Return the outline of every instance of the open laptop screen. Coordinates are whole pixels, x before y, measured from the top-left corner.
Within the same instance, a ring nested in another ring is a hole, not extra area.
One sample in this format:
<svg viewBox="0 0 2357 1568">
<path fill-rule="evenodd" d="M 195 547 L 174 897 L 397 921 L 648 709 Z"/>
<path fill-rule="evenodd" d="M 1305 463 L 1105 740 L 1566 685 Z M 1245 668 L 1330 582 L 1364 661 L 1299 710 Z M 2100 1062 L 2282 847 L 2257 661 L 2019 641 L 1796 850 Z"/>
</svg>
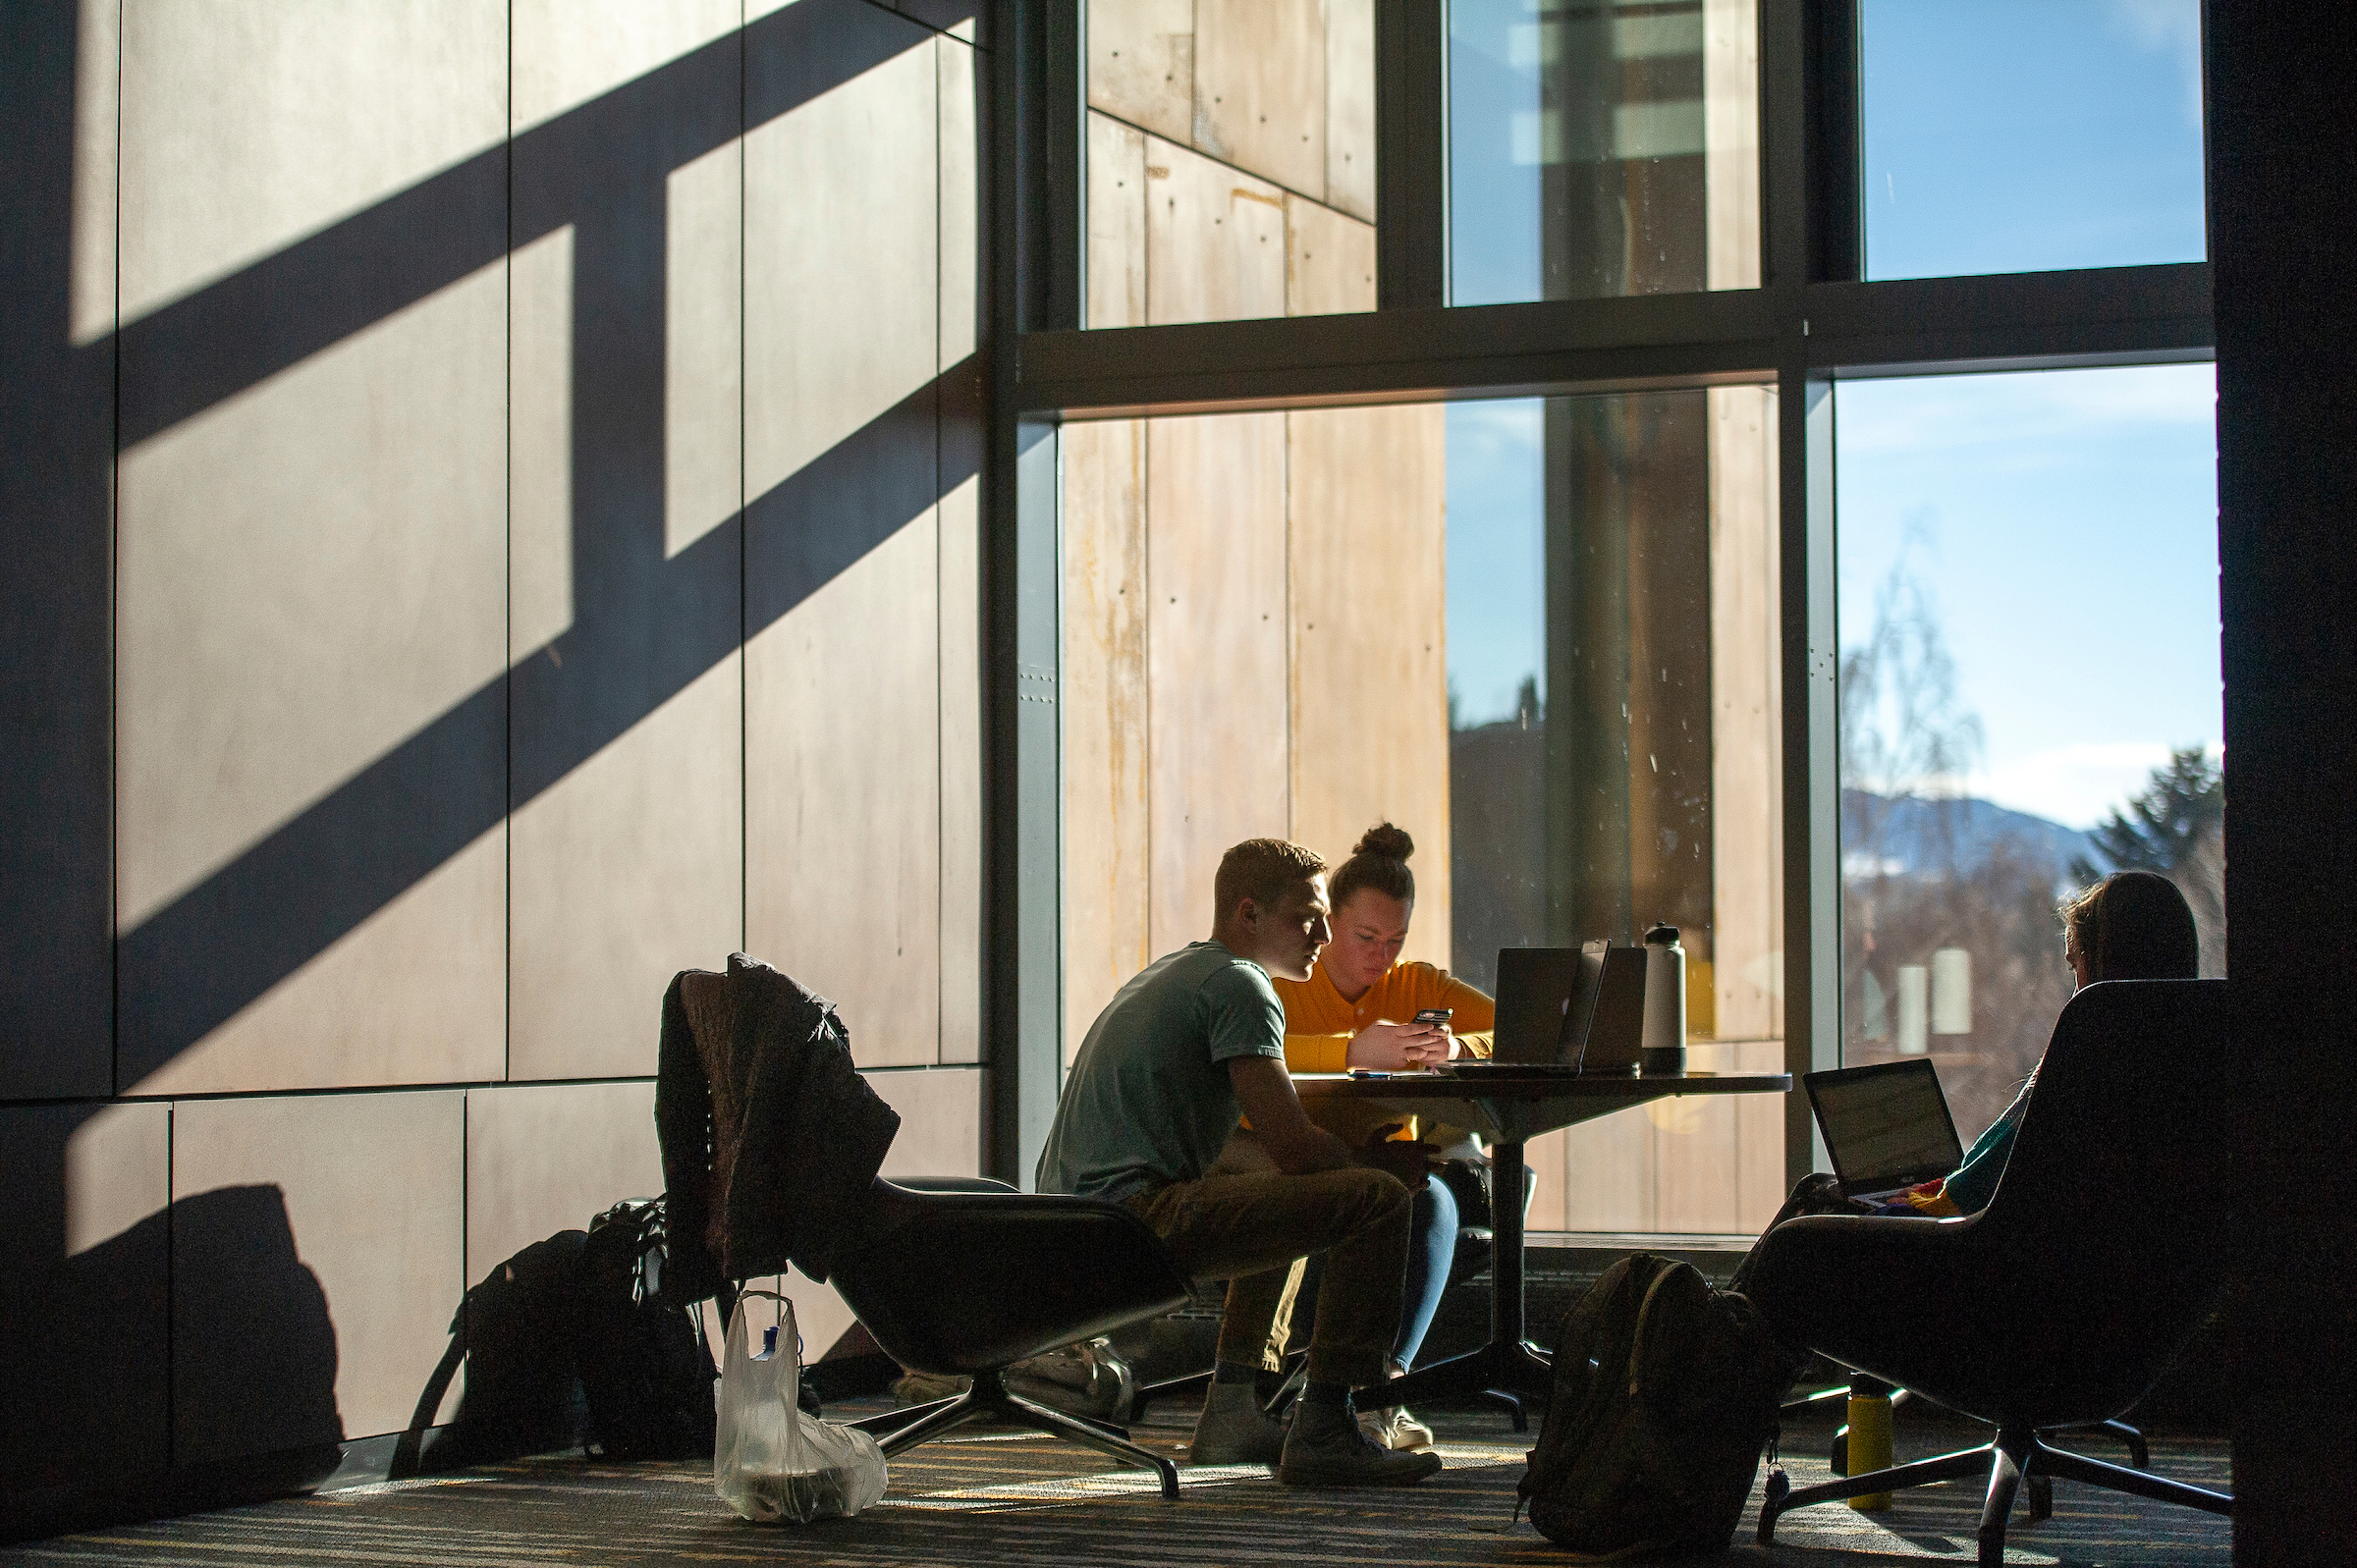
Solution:
<svg viewBox="0 0 2357 1568">
<path fill-rule="evenodd" d="M 1932 1062 L 1919 1059 L 1806 1074 L 1803 1081 L 1843 1192 L 1851 1195 L 1890 1191 L 1950 1173 L 1961 1162 L 1962 1150 Z"/>
</svg>

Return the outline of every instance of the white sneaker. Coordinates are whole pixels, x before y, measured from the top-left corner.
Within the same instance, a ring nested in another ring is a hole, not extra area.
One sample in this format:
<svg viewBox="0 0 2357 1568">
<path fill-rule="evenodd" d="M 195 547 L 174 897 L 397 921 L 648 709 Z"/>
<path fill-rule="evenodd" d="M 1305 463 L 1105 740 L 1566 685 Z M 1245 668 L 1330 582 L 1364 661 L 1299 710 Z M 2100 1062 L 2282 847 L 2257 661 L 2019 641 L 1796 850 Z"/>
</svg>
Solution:
<svg viewBox="0 0 2357 1568">
<path fill-rule="evenodd" d="M 1394 1451 L 1402 1452 L 1424 1451 L 1435 1444 L 1435 1436 L 1431 1429 L 1421 1423 L 1403 1406 L 1358 1412 L 1357 1418 L 1361 1429 L 1370 1441 Z"/>
</svg>

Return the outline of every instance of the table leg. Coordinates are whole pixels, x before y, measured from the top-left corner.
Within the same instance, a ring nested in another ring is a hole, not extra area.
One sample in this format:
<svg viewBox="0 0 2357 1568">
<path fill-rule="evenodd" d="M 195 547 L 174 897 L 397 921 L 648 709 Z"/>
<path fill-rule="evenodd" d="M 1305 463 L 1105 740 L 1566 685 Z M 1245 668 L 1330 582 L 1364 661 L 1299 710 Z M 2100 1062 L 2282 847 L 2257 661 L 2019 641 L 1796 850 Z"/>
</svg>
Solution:
<svg viewBox="0 0 2357 1568">
<path fill-rule="evenodd" d="M 1482 1349 L 1429 1366 L 1374 1388 L 1356 1390 L 1356 1403 L 1363 1408 L 1465 1397 L 1492 1389 L 1545 1392 L 1552 1379 L 1548 1355 L 1525 1338 L 1523 1196 L 1526 1170 L 1523 1142 L 1500 1142 L 1494 1145 L 1492 1174 L 1493 1290 L 1491 1339 Z"/>
</svg>

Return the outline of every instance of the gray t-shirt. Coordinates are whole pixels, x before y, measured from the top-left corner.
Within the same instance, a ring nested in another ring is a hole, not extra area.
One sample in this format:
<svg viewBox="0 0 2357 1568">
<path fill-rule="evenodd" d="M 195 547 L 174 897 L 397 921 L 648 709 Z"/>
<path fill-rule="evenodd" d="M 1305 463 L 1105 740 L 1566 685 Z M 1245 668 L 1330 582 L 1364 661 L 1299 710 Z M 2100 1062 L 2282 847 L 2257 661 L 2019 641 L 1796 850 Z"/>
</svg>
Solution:
<svg viewBox="0 0 2357 1568">
<path fill-rule="evenodd" d="M 1092 1025 L 1067 1080 L 1036 1174 L 1037 1190 L 1117 1201 L 1139 1189 L 1198 1179 L 1218 1156 L 1240 1119 L 1226 1064 L 1233 1057 L 1258 1055 L 1283 1058 L 1285 1011 L 1265 970 L 1215 942 L 1196 942 L 1154 962 L 1124 986 Z"/>
</svg>

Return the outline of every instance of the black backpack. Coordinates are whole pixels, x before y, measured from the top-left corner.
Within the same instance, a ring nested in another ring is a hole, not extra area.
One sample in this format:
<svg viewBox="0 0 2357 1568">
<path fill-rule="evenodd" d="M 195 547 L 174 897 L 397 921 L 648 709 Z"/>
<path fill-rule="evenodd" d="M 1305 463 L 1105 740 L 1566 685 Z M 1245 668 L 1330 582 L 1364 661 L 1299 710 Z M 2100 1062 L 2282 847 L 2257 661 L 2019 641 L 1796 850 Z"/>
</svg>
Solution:
<svg viewBox="0 0 2357 1568">
<path fill-rule="evenodd" d="M 665 1295 L 663 1286 L 668 1248 L 662 1200 L 622 1201 L 592 1221 L 580 1251 L 576 1357 L 588 1408 L 590 1433 L 609 1460 L 712 1457 L 717 1427 L 713 1387 L 719 1374 L 702 1333 L 700 1318 Z"/>
<path fill-rule="evenodd" d="M 1785 1352 L 1744 1296 L 1714 1290 L 1691 1265 L 1639 1254 L 1614 1264 L 1566 1316 L 1553 1356 L 1554 1385 L 1541 1433 L 1517 1490 L 1539 1531 L 1582 1560 L 1727 1548 L 1739 1522 L 1763 1446 L 1775 1429 L 1779 1404 L 1804 1363 Z"/>
</svg>

